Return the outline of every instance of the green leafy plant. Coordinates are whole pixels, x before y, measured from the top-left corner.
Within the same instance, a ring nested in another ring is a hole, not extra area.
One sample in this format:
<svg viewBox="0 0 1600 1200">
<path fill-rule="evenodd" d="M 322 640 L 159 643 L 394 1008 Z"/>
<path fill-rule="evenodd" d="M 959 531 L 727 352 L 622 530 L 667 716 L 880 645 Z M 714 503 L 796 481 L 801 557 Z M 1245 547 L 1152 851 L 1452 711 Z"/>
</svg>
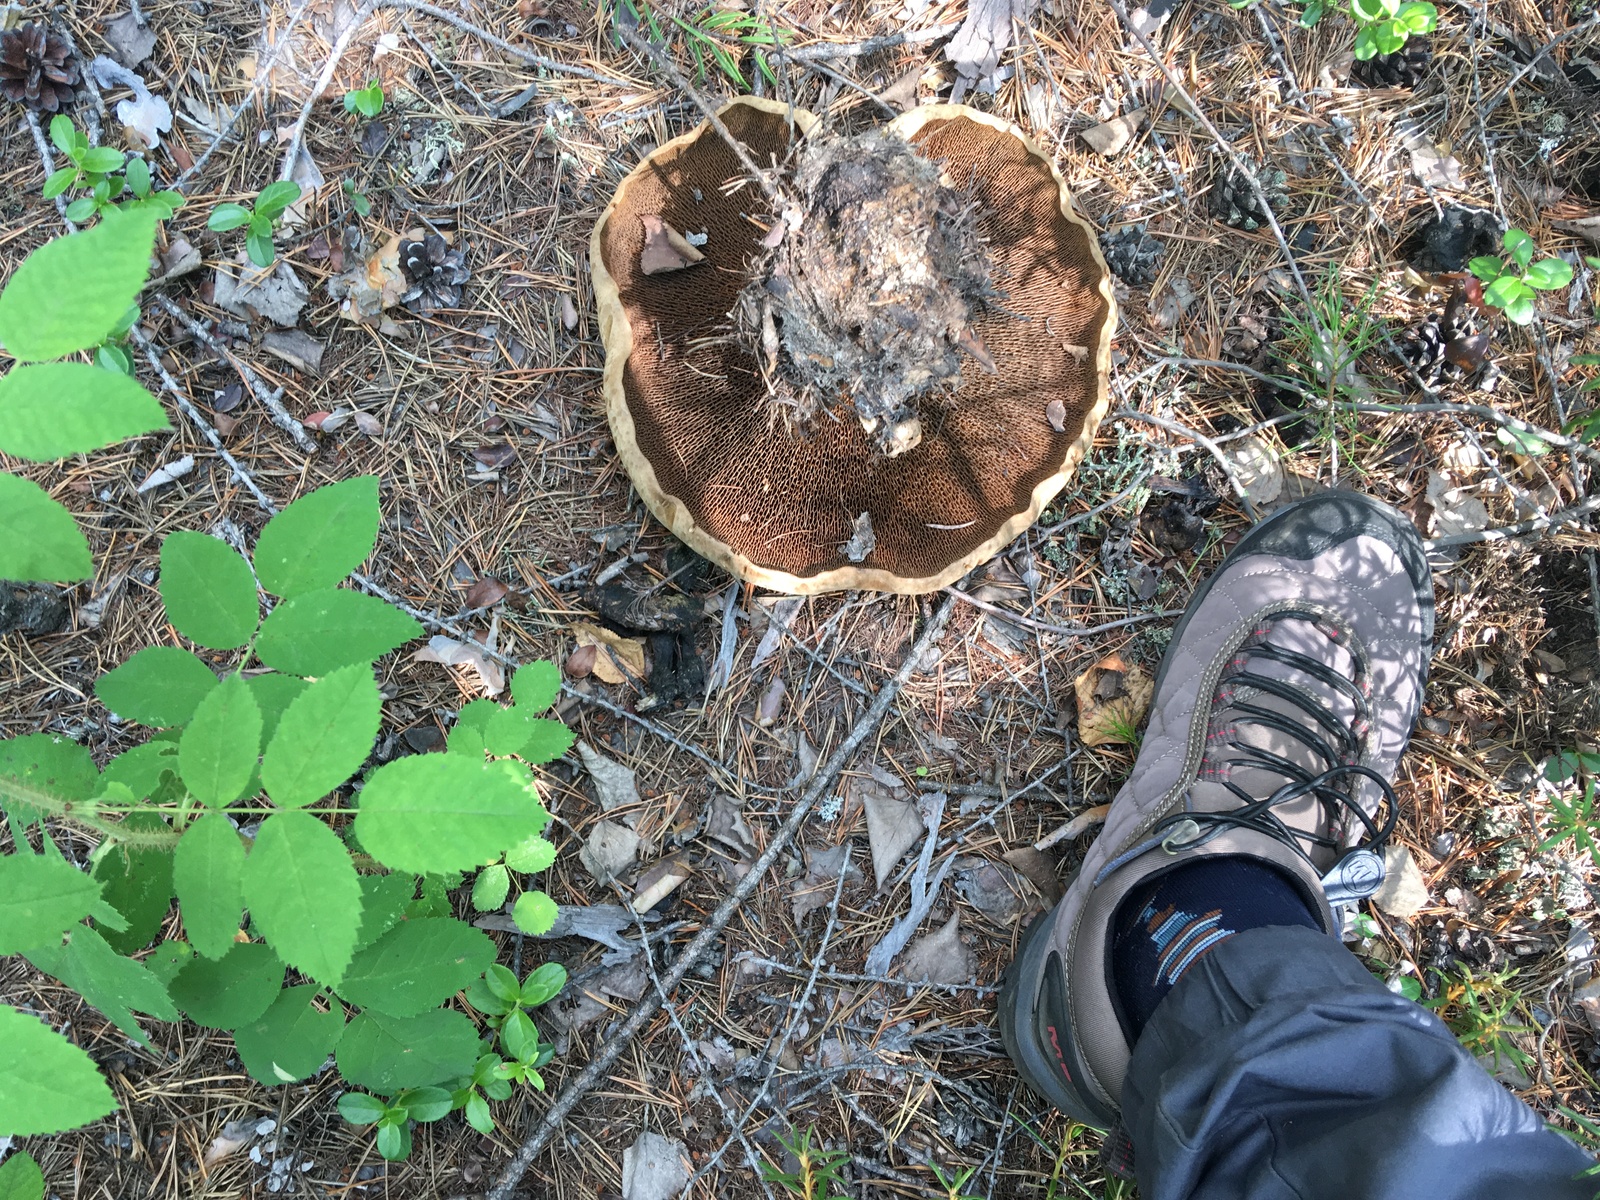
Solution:
<svg viewBox="0 0 1600 1200">
<path fill-rule="evenodd" d="M 1431 33 L 1437 26 L 1438 13 L 1435 5 L 1424 0 L 1351 0 L 1350 11 L 1357 28 L 1354 55 L 1358 60 L 1369 60 L 1379 55 L 1390 55 L 1401 49 L 1411 35 Z"/>
<path fill-rule="evenodd" d="M 359 190 L 352 181 L 347 179 L 342 182 L 342 190 L 351 209 L 359 216 L 364 218 L 370 215 L 371 209 L 371 203 L 367 196 Z"/>
<path fill-rule="evenodd" d="M 341 1117 L 357 1127 L 376 1125 L 376 1144 L 381 1156 L 389 1160 L 405 1159 L 411 1151 L 410 1123 L 429 1123 L 441 1119 L 453 1110 L 450 1092 L 436 1086 L 403 1090 L 387 1101 L 365 1093 L 347 1092 L 340 1096 L 337 1104 Z"/>
<path fill-rule="evenodd" d="M 1553 755 L 1544 766 L 1545 779 L 1555 785 L 1570 785 L 1549 798 L 1551 811 L 1545 823 L 1545 836 L 1539 847 L 1539 851 L 1550 851 L 1570 840 L 1580 852 L 1588 854 L 1593 862 L 1600 866 L 1600 841 L 1596 838 L 1595 777 L 1600 771 L 1600 754 L 1572 750 Z"/>
<path fill-rule="evenodd" d="M 381 112 L 386 98 L 381 84 L 375 79 L 370 81 L 365 88 L 348 90 L 345 94 L 343 100 L 345 111 L 353 115 L 358 114 L 367 118 L 374 118 Z"/>
<path fill-rule="evenodd" d="M 43 199 L 53 200 L 73 189 L 84 189 L 88 192 L 67 204 L 64 215 L 74 223 L 83 224 L 111 206 L 127 210 L 142 209 L 151 211 L 160 219 L 170 219 L 185 202 L 185 196 L 174 190 L 155 191 L 149 166 L 144 158 L 109 147 L 92 147 L 85 133 L 76 129 L 70 117 L 60 113 L 52 119 L 49 129 L 51 141 L 71 164 L 49 174 L 43 188 Z M 131 198 L 118 205 L 113 204 L 126 193 Z"/>
<path fill-rule="evenodd" d="M 934 1175 L 942 1195 L 942 1200 L 980 1200 L 976 1195 L 963 1191 L 964 1187 L 977 1170 L 974 1166 L 946 1172 L 938 1163 L 930 1161 L 928 1165 L 930 1170 Z"/>
<path fill-rule="evenodd" d="M 1508 968 L 1475 978 L 1464 965 L 1452 971 L 1434 972 L 1439 984 L 1438 996 L 1420 1002 L 1439 1016 L 1468 1051 L 1481 1059 L 1511 1063 L 1527 1071 L 1534 1067 L 1534 1059 L 1517 1045 L 1513 1035 L 1525 1032 L 1529 1026 L 1518 1011 L 1523 1003 L 1522 994 L 1512 983 L 1517 972 Z"/>
<path fill-rule="evenodd" d="M 778 80 L 767 57 L 770 49 L 788 44 L 792 34 L 758 13 L 712 6 L 682 16 L 648 0 L 617 0 L 612 19 L 631 27 L 637 26 L 653 42 L 666 42 L 666 29 L 674 29 L 681 35 L 695 66 L 697 76 L 703 80 L 709 63 L 717 68 L 733 83 L 742 88 L 751 86 L 738 61 L 746 51 L 750 51 L 757 70 L 775 87 Z"/>
<path fill-rule="evenodd" d="M 287 179 L 271 183 L 258 194 L 253 206 L 230 203 L 218 204 L 210 214 L 206 223 L 209 229 L 220 232 L 245 227 L 247 252 L 251 261 L 262 267 L 271 266 L 276 256 L 273 233 L 277 222 L 287 208 L 298 200 L 302 193 L 299 185 Z"/>
<path fill-rule="evenodd" d="M 344 1080 L 382 1105 L 352 1100 L 341 1110 L 375 1126 L 385 1155 L 404 1154 L 409 1124 L 505 1094 L 496 1081 L 543 1086 L 536 1068 L 549 1058 L 524 1010 L 558 993 L 566 972 L 548 964 L 518 984 L 494 964 L 495 944 L 477 928 L 414 900 L 417 890 L 511 854 L 522 864 L 553 860 L 532 767 L 567 751 L 573 736 L 561 722 L 540 715 L 559 695 L 559 672 L 542 662 L 514 673 L 511 704 L 473 709 L 469 732 L 454 731 L 445 752 L 368 765 L 383 706 L 372 662 L 422 632 L 410 615 L 340 584 L 372 553 L 379 525 L 378 480 L 364 476 L 309 492 L 265 524 L 250 561 L 221 540 L 180 530 L 161 544 L 159 589 L 169 623 L 190 645 L 148 646 L 97 680 L 95 692 L 108 709 L 155 732 L 99 769 L 84 747 L 42 733 L 0 741 L 0 803 L 16 852 L 0 856 L 0 954 L 17 954 L 78 992 L 136 1043 L 150 1045 L 139 1015 L 230 1032 L 245 1070 L 265 1085 L 295 1082 L 317 1072 L 331 1053 Z M 85 1053 L 30 1015 L 0 1006 L 0 1128 L 23 1133 L 61 1132 L 111 1111 L 112 1096 Z M 478 1027 L 448 1001 L 476 985 L 494 997 L 500 1042 L 507 1055 L 484 1077 Z M 97 840 L 88 872 L 68 862 L 55 847 L 56 827 Z M 546 931 L 557 913 L 547 896 L 528 890 L 518 903 L 525 929 Z M 161 931 L 175 897 L 184 934 L 137 958 Z M 11 431 L 11 410 L 0 404 L 0 439 Z M 262 592 L 276 599 L 263 620 Z M 211 662 L 230 662 L 220 679 Z M 347 791 L 359 779 L 359 805 Z"/>
<path fill-rule="evenodd" d="M 1535 314 L 1534 297 L 1536 292 L 1555 290 L 1570 284 L 1574 269 L 1564 260 L 1552 257 L 1533 262 L 1536 245 L 1531 236 L 1519 229 L 1511 228 L 1504 233 L 1503 245 L 1509 257 L 1481 256 L 1471 259 L 1468 264 L 1469 271 L 1483 282 L 1483 303 L 1491 307 L 1501 309 L 1509 320 L 1519 325 L 1530 325 Z"/>
<path fill-rule="evenodd" d="M 845 1183 L 842 1177 L 842 1169 L 849 1160 L 849 1152 L 842 1150 L 825 1150 L 815 1143 L 816 1133 L 814 1126 L 799 1130 L 791 1127 L 789 1134 L 777 1133 L 777 1141 L 796 1159 L 796 1169 L 790 1173 L 768 1163 L 761 1164 L 766 1183 L 776 1184 L 800 1200 L 844 1200 Z"/>
</svg>

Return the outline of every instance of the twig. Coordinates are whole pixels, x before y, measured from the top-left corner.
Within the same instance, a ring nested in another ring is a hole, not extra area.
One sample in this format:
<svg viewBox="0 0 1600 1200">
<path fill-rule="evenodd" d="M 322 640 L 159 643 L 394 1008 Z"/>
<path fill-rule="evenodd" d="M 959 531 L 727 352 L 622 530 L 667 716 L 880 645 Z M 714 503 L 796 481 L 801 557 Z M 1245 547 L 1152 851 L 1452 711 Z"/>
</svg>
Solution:
<svg viewBox="0 0 1600 1200">
<path fill-rule="evenodd" d="M 1501 541 L 1531 533 L 1539 533 L 1561 526 L 1575 524 L 1600 511 L 1600 496 L 1594 496 L 1568 507 L 1546 515 L 1536 516 L 1511 525 L 1431 539 L 1425 543 L 1429 549 L 1491 541 Z"/>
<path fill-rule="evenodd" d="M 319 448 L 300 422 L 291 415 L 281 402 L 282 389 L 269 389 L 250 366 L 235 356 L 229 348 L 217 340 L 203 325 L 165 295 L 154 297 L 158 305 L 185 328 L 194 339 L 227 360 L 234 368 L 269 414 L 274 424 L 290 435 L 300 449 L 309 454 L 315 454 Z"/>
<path fill-rule="evenodd" d="M 558 73 L 627 88 L 637 87 L 635 83 L 611 74 L 562 62 L 527 50 L 508 41 L 452 11 L 421 0 L 378 0 L 378 7 L 398 9 L 427 14 L 460 30 L 471 34 L 527 64 Z"/>
<path fill-rule="evenodd" d="M 1527 64 L 1515 73 L 1490 97 L 1477 110 L 1484 121 L 1507 97 L 1514 86 L 1535 69 L 1552 50 L 1579 34 L 1600 25 L 1600 12 L 1595 12 L 1584 21 L 1565 30 L 1535 52 Z"/>
<path fill-rule="evenodd" d="M 291 179 L 301 150 L 305 129 L 314 105 L 326 91 L 345 52 L 371 15 L 379 0 L 368 0 L 357 11 L 333 44 L 315 83 L 307 94 L 292 128 L 279 177 L 281 181 Z"/>
<path fill-rule="evenodd" d="M 822 972 L 819 977 L 830 982 L 887 984 L 902 987 L 950 992 L 971 992 L 980 996 L 992 994 L 1000 990 L 995 987 L 977 984 L 948 984 L 919 981 L 867 973 Z M 792 964 L 748 953 L 737 955 L 737 961 L 798 976 L 802 969 Z"/>
<path fill-rule="evenodd" d="M 825 795 L 854 753 L 876 729 L 928 650 L 942 633 L 955 603 L 948 598 L 929 620 L 897 674 L 880 687 L 876 696 L 849 734 L 821 767 L 763 854 L 718 907 L 696 937 L 682 951 L 663 980 L 664 990 L 671 992 L 714 941 L 792 841 L 820 798 Z M 608 1070 L 660 1007 L 661 1001 L 653 993 L 636 1003 L 622 1026 L 610 1037 L 580 1074 L 564 1088 L 489 1191 L 487 1200 L 507 1200 L 534 1159 L 547 1145 L 569 1113 L 605 1076 Z"/>
<path fill-rule="evenodd" d="M 1189 438 L 1211 454 L 1221 467 L 1252 522 L 1259 519 L 1254 504 L 1238 477 L 1237 467 L 1229 460 L 1219 446 L 1209 438 L 1171 419 L 1119 408 L 1111 414 L 1112 419 L 1129 420 L 1149 424 L 1173 434 Z"/>
<path fill-rule="evenodd" d="M 1138 614 L 1089 627 L 1075 628 L 1044 622 L 1018 614 L 980 600 L 952 586 L 948 586 L 943 591 L 971 606 L 1018 624 L 1046 632 L 1069 637 L 1089 636 L 1138 623 L 1182 615 L 1182 609 L 1164 610 L 1151 613 Z"/>
<path fill-rule="evenodd" d="M 800 62 L 821 59 L 862 56 L 893 48 L 923 43 L 936 40 L 954 32 L 960 27 L 961 22 L 953 21 L 914 31 L 882 36 L 851 43 L 818 43 L 785 51 L 787 57 Z"/>
</svg>

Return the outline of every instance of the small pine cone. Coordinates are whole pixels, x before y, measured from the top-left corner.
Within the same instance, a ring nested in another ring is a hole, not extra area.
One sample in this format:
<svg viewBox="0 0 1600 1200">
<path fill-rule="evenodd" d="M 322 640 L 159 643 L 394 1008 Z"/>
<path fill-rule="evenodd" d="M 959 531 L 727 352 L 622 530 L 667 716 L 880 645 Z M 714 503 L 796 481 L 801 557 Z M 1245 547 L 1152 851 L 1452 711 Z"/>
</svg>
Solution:
<svg viewBox="0 0 1600 1200">
<path fill-rule="evenodd" d="M 54 114 L 70 106 L 81 78 L 79 63 L 66 41 L 50 32 L 43 22 L 34 22 L 0 33 L 0 94 L 34 111 Z"/>
<path fill-rule="evenodd" d="M 1250 182 L 1254 180 L 1271 208 L 1278 209 L 1287 198 L 1286 173 L 1281 170 L 1258 166 L 1249 155 L 1241 154 L 1240 158 L 1248 177 L 1230 163 L 1225 163 L 1218 172 L 1210 194 L 1211 211 L 1230 226 L 1248 231 L 1254 230 L 1268 223 L 1268 215 Z"/>
<path fill-rule="evenodd" d="M 450 246 L 441 235 L 430 233 L 422 241 L 402 241 L 398 251 L 401 269 L 411 287 L 400 297 L 405 306 L 413 311 L 429 312 L 441 308 L 454 308 L 460 304 L 462 293 L 461 285 L 471 278 L 471 271 L 465 264 L 462 252 Z"/>
<path fill-rule="evenodd" d="M 1400 346 L 1402 356 L 1422 380 L 1431 387 L 1437 382 L 1447 363 L 1445 348 L 1451 337 L 1446 328 L 1442 314 L 1435 313 L 1422 322 L 1406 331 Z"/>
<path fill-rule="evenodd" d="M 1147 287 L 1153 284 L 1158 275 L 1165 252 L 1165 244 L 1147 233 L 1143 222 L 1100 235 L 1100 245 L 1109 269 L 1127 284 L 1136 287 Z"/>
<path fill-rule="evenodd" d="M 1379 55 L 1367 60 L 1358 60 L 1352 65 L 1351 75 L 1358 81 L 1368 87 L 1414 88 L 1424 77 L 1433 57 L 1430 40 L 1426 35 L 1412 35 L 1399 50 L 1387 55 Z"/>
</svg>

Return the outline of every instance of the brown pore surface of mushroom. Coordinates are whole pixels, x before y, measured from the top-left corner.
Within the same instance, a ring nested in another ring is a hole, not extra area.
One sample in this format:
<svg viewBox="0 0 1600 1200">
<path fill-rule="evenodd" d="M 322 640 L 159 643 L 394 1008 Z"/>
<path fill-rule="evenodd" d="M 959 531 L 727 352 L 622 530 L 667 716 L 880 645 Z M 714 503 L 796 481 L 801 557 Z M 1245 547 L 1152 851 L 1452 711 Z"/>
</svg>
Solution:
<svg viewBox="0 0 1600 1200">
<path fill-rule="evenodd" d="M 911 593 L 934 591 L 999 551 L 1037 518 L 1088 451 L 1108 404 L 1107 375 L 1115 312 L 1108 275 L 1092 228 L 1073 212 L 1064 184 L 1047 156 L 1008 123 L 960 106 L 934 105 L 908 112 L 890 125 L 973 197 L 999 300 L 975 313 L 971 325 L 997 366 L 996 375 L 969 368 L 948 402 L 922 405 L 923 438 L 915 448 L 891 458 L 875 449 L 858 420 L 826 417 L 801 430 L 775 419 L 759 360 L 733 332 L 731 315 L 757 256 L 771 204 L 709 124 L 659 147 L 625 179 L 594 230 L 591 261 L 606 358 L 604 389 L 610 423 L 624 466 L 652 512 L 692 549 L 748 581 L 780 591 L 805 595 L 855 588 Z M 817 119 L 774 102 L 743 98 L 722 109 L 721 120 L 763 168 L 787 163 L 792 145 Z M 704 260 L 680 270 L 646 276 L 640 265 L 646 215 L 687 234 L 706 233 Z M 847 544 L 860 556 L 859 517 L 869 513 L 872 548 L 857 562 L 846 556 Z"/>
</svg>

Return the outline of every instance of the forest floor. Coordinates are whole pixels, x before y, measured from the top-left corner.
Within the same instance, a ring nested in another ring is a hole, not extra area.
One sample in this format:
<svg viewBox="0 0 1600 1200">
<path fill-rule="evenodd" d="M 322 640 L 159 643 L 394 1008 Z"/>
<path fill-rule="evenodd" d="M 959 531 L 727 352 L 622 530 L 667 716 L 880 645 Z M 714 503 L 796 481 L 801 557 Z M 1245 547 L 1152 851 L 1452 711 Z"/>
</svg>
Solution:
<svg viewBox="0 0 1600 1200">
<path fill-rule="evenodd" d="M 851 1196 L 945 1196 L 930 1162 L 982 1197 L 1128 1197 L 1098 1166 L 1099 1136 L 1067 1122 L 1019 1083 L 994 1029 L 995 986 L 1027 922 L 1082 857 L 1094 825 L 1030 850 L 1111 796 L 1132 765 L 1132 745 L 1082 743 L 1073 680 L 1109 657 L 1153 671 L 1188 596 L 1251 519 L 1194 430 L 1265 467 L 1247 489 L 1258 512 L 1322 486 L 1350 486 L 1395 504 L 1436 540 L 1438 637 L 1424 717 L 1397 779 L 1401 842 L 1427 893 L 1362 922 L 1354 946 L 1383 978 L 1411 979 L 1517 1092 L 1557 1124 L 1600 1112 L 1594 1077 L 1600 1000 L 1574 997 L 1594 976 L 1595 864 L 1553 821 L 1574 787 L 1544 780 L 1549 757 L 1600 742 L 1600 622 L 1593 451 L 1503 431 L 1506 416 L 1560 432 L 1593 403 L 1573 355 L 1600 352 L 1592 242 L 1565 224 L 1600 214 L 1600 20 L 1592 4 L 1442 3 L 1429 67 L 1414 88 L 1366 88 L 1348 78 L 1355 29 L 1341 10 L 1304 29 L 1297 5 L 1182 0 L 1149 35 L 1158 64 L 1102 0 L 1045 0 L 989 72 L 962 78 L 945 53 L 969 0 L 791 0 L 716 33 L 692 7 L 667 31 L 675 59 L 713 101 L 748 91 L 752 30 L 836 53 L 773 63 L 777 93 L 849 129 L 952 93 L 1027 130 L 1054 157 L 1084 216 L 1105 233 L 1141 222 L 1166 248 L 1147 283 L 1120 283 L 1112 385 L 1114 415 L 1071 485 L 1031 531 L 948 593 L 919 598 L 855 593 L 788 601 L 703 574 L 693 651 L 725 678 L 644 713 L 641 681 L 572 677 L 560 713 L 588 747 L 635 771 L 642 871 L 673 851 L 692 867 L 647 939 L 658 969 L 692 937 L 945 604 L 949 623 L 789 852 L 688 976 L 519 1180 L 529 1198 L 621 1195 L 623 1152 L 646 1130 L 683 1142 L 697 1197 L 784 1195 L 755 1170 L 796 1129 L 850 1153 Z M 0 733 L 62 732 L 109 757 L 134 737 L 93 698 L 94 679 L 141 646 L 172 642 L 155 585 L 160 537 L 181 528 L 249 540 L 267 518 L 244 477 L 279 507 L 317 485 L 369 473 L 381 479 L 385 518 L 369 579 L 517 661 L 567 661 L 596 628 L 595 576 L 642 589 L 678 571 L 676 544 L 632 493 L 606 425 L 587 252 L 591 228 L 621 179 L 650 149 L 701 120 L 694 101 L 611 35 L 616 0 L 424 5 L 403 0 L 144 0 L 147 46 L 115 24 L 118 47 L 176 117 L 152 161 L 190 197 L 164 234 L 170 277 L 148 291 L 141 328 L 194 410 L 165 433 L 33 474 L 90 532 L 97 577 L 71 593 L 62 632 L 0 637 Z M 430 1197 L 480 1194 L 651 983 L 644 963 L 578 937 L 541 941 L 496 928 L 504 963 L 564 962 L 574 986 L 544 1017 L 560 1046 L 546 1092 L 500 1105 L 493 1137 L 450 1118 L 418 1129 L 410 1159 L 389 1164 L 336 1111 L 337 1073 L 272 1090 L 248 1079 L 226 1034 L 156 1025 L 153 1053 L 132 1046 L 73 994 L 25 967 L 7 967 L 0 988 L 67 1024 L 111 1073 L 121 1112 L 74 1134 L 25 1140 L 59 1197 Z M 1452 201 L 1483 206 L 1577 268 L 1526 329 L 1490 320 L 1492 371 L 1449 372 L 1425 393 L 1392 351 L 1446 296 L 1416 263 L 1416 233 Z M 955 929 L 971 975 L 940 987 L 864 975 L 866 953 L 911 906 L 914 854 L 875 887 L 866 807 L 943 795 L 935 857 L 956 861 L 919 933 Z M 472 274 L 445 307 L 350 321 L 328 285 L 393 235 L 426 227 L 448 235 Z M 278 179 L 307 110 L 295 172 L 312 197 L 278 237 L 282 285 L 255 310 L 228 310 L 217 272 L 236 267 L 243 235 L 207 231 L 205 213 Z M 379 666 L 386 699 L 379 757 L 435 749 L 456 712 L 485 689 L 476 669 L 415 660 L 407 649 Z M 14 106 L 0 120 L 0 252 L 6 269 L 62 229 L 31 129 Z M 559 856 L 544 886 L 563 907 L 623 903 L 637 877 L 599 888 L 578 856 L 602 810 L 577 754 L 545 772 Z M 1230 227 L 1215 212 L 1221 140 L 1284 174 L 1276 234 Z M 105 53 L 121 0 L 87 0 L 55 11 L 85 58 Z M 1351 359 L 1327 380 L 1303 334 L 1314 310 Z M 1128 113 L 1131 144 L 1107 157 L 1080 135 Z M 375 79 L 388 99 L 376 119 L 348 114 L 341 97 Z M 1250 372 L 1284 375 L 1333 405 L 1304 407 Z M 118 143 L 120 89 L 108 90 L 99 134 Z M 168 484 L 140 488 L 155 470 L 193 460 Z M 263 392 L 308 429 L 272 419 Z"/>
</svg>

